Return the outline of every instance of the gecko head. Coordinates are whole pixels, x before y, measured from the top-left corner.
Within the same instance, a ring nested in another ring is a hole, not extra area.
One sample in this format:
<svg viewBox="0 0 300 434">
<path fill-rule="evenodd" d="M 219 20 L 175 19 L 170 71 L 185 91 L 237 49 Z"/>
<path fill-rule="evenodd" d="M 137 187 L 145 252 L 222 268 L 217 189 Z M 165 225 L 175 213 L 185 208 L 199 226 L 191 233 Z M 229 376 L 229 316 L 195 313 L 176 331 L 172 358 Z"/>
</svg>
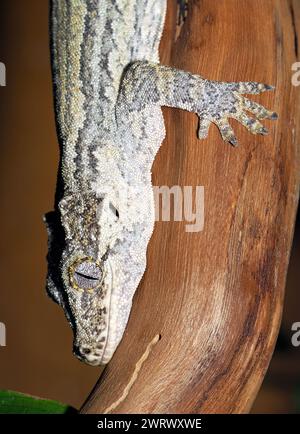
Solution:
<svg viewBox="0 0 300 434">
<path fill-rule="evenodd" d="M 154 222 L 154 214 L 152 188 L 147 186 L 145 192 L 139 185 L 137 190 L 114 189 L 96 194 L 82 191 L 65 194 L 58 204 L 58 209 L 46 217 L 49 238 L 47 287 L 49 295 L 62 306 L 74 333 L 74 353 L 81 360 L 94 366 L 108 363 L 122 338 L 130 313 L 133 296 L 146 268 L 146 250 Z"/>
<path fill-rule="evenodd" d="M 82 361 L 94 366 L 107 363 L 110 359 L 115 349 L 113 331 L 109 325 L 111 314 L 110 306 L 113 287 L 113 256 L 111 252 L 117 240 L 118 228 L 118 213 L 109 200 L 89 194 L 81 193 L 64 197 L 60 202 L 58 208 L 59 221 L 55 222 L 57 227 L 61 226 L 61 235 L 63 242 L 58 243 L 55 237 L 56 231 L 48 216 L 46 219 L 49 237 L 49 249 L 48 260 L 49 266 L 47 288 L 49 293 L 62 307 L 73 329 L 74 335 L 73 353 Z"/>
</svg>

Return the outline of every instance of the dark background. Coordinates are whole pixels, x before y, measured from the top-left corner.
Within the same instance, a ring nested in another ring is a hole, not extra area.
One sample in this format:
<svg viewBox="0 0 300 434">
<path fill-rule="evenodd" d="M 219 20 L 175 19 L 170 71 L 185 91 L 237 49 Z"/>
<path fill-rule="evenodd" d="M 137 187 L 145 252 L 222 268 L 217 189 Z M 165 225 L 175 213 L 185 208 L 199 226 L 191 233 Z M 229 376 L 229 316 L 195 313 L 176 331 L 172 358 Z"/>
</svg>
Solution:
<svg viewBox="0 0 300 434">
<path fill-rule="evenodd" d="M 0 0 L 0 61 L 7 65 L 7 87 L 0 87 L 0 144 L 1 148 L 0 185 L 1 208 L 0 225 L 1 230 L 0 247 L 1 294 L 0 321 L 6 325 L 7 337 L 7 347 L 0 347 L 0 389 L 10 389 L 59 400 L 77 407 L 81 405 L 99 376 L 100 369 L 87 366 L 78 361 L 72 354 L 72 333 L 61 309 L 47 297 L 45 290 L 47 239 L 42 217 L 53 206 L 58 160 L 58 148 L 54 120 L 50 68 L 48 30 L 48 0 Z M 297 224 L 287 282 L 286 295 L 282 325 L 276 349 L 269 370 L 252 411 L 277 413 L 300 412 L 300 347 L 294 348 L 291 343 L 291 325 L 300 320 L 299 304 L 300 254 L 300 223 Z"/>
</svg>

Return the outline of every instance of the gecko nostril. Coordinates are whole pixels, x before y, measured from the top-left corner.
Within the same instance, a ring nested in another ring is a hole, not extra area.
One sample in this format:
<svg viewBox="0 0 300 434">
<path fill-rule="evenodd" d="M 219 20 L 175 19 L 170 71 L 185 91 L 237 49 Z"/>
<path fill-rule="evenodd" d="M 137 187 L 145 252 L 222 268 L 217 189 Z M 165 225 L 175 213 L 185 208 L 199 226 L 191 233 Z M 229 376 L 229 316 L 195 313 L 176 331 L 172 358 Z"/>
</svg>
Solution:
<svg viewBox="0 0 300 434">
<path fill-rule="evenodd" d="M 73 349 L 74 354 L 80 357 L 87 355 L 91 353 L 91 349 L 87 347 L 82 347 L 78 345 L 74 344 Z"/>
</svg>

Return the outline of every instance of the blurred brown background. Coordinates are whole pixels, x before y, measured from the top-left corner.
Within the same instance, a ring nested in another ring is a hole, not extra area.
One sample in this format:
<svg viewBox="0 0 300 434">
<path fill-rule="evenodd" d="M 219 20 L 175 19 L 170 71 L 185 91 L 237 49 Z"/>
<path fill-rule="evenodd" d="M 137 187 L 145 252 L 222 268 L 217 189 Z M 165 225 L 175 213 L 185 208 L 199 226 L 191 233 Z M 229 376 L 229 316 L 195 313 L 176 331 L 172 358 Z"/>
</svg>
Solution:
<svg viewBox="0 0 300 434">
<path fill-rule="evenodd" d="M 0 87 L 0 124 L 1 168 L 0 194 L 2 207 L 0 228 L 2 233 L 0 245 L 1 292 L 0 321 L 6 325 L 7 337 L 7 347 L 0 347 L 0 389 L 10 389 L 59 400 L 77 407 L 81 405 L 99 376 L 100 369 L 87 366 L 78 361 L 72 354 L 72 333 L 61 309 L 46 296 L 45 288 L 47 240 L 42 215 L 52 208 L 54 196 L 58 161 L 58 147 L 54 122 L 49 53 L 48 24 L 48 0 L 2 0 L 0 4 L 0 61 L 5 63 L 7 72 L 7 87 Z M 300 300 L 299 285 L 300 229 L 298 224 L 294 242 L 287 283 L 287 289 L 283 320 L 276 350 L 267 375 L 252 411 L 277 413 L 300 412 L 300 347 L 294 348 L 291 344 L 291 324 L 300 320 L 299 304 Z"/>
</svg>

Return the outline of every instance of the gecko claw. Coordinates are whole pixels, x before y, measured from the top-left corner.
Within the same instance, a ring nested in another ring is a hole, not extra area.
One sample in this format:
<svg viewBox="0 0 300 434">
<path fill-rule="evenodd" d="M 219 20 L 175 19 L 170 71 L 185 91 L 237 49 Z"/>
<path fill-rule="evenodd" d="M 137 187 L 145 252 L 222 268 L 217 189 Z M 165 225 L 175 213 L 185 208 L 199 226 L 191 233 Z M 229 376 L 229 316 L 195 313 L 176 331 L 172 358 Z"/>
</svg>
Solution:
<svg viewBox="0 0 300 434">
<path fill-rule="evenodd" d="M 262 135 L 268 135 L 269 133 L 268 129 L 264 127 L 262 127 L 259 131 L 258 129 L 258 133 Z"/>
<path fill-rule="evenodd" d="M 227 141 L 231 144 L 231 145 L 235 147 L 239 146 L 239 143 L 236 137 L 233 137 Z"/>
</svg>

